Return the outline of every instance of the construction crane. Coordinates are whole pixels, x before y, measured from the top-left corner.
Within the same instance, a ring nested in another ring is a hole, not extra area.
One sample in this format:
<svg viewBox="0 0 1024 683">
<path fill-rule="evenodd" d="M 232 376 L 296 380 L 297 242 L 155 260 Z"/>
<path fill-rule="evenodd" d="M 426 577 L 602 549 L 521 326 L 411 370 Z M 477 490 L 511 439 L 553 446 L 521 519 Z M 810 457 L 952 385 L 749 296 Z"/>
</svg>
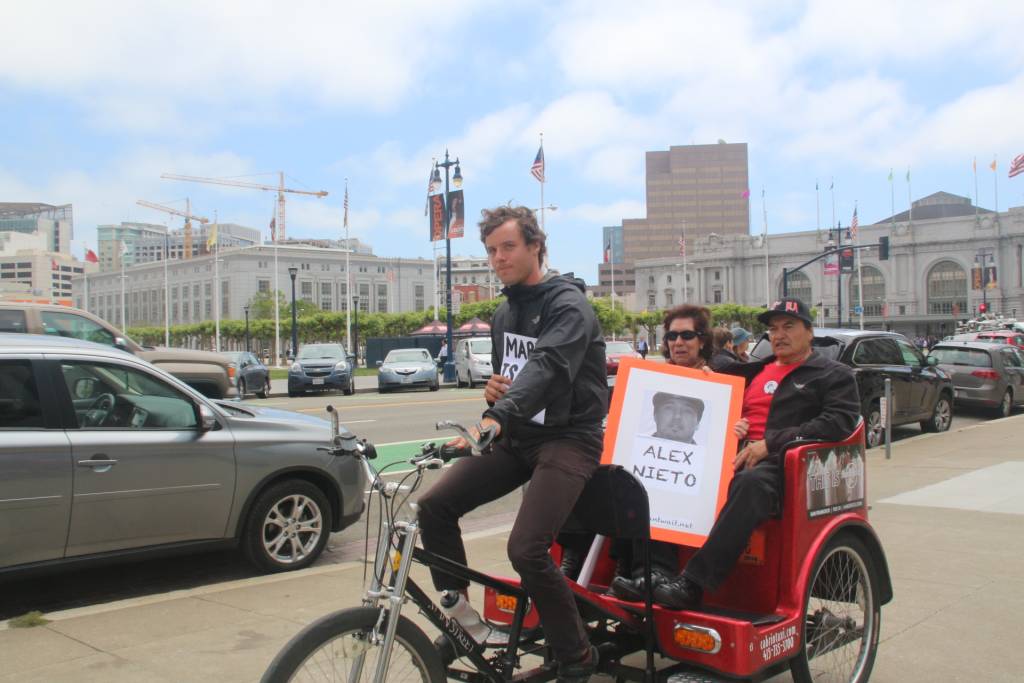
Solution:
<svg viewBox="0 0 1024 683">
<path fill-rule="evenodd" d="M 276 228 L 274 241 L 280 241 L 286 239 L 285 220 L 285 193 L 308 195 L 322 198 L 328 195 L 328 191 L 310 191 L 286 188 L 284 184 L 284 173 L 279 171 L 279 186 L 273 186 L 224 178 L 208 178 L 165 173 L 160 178 L 186 181 L 270 191 L 278 193 L 278 214 L 276 218 Z"/>
<path fill-rule="evenodd" d="M 191 213 L 190 199 L 186 198 L 186 208 L 184 212 L 180 210 L 144 200 L 136 200 L 138 205 L 185 218 L 183 238 L 183 246 L 182 259 L 190 259 L 192 255 L 193 236 L 191 222 L 193 219 L 204 225 L 209 223 L 209 219 Z"/>
</svg>

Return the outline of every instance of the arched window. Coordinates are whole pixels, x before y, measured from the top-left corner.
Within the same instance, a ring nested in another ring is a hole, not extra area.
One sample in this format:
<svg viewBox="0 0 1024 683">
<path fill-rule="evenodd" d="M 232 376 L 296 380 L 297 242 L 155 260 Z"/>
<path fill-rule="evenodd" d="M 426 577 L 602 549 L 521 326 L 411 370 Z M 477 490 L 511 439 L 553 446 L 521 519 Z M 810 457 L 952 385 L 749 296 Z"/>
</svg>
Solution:
<svg viewBox="0 0 1024 683">
<path fill-rule="evenodd" d="M 788 274 L 787 278 L 788 284 L 788 296 L 798 298 L 810 307 L 814 305 L 812 298 L 812 287 L 810 279 L 805 273 L 799 271 L 797 272 Z M 783 297 L 783 285 L 780 281 L 779 290 L 779 295 Z"/>
<path fill-rule="evenodd" d="M 967 309 L 967 289 L 968 283 L 966 271 L 953 261 L 941 261 L 931 268 L 927 276 L 927 289 L 928 313 L 932 315 L 952 315 L 954 305 L 958 306 L 959 312 L 966 313 Z"/>
<path fill-rule="evenodd" d="M 862 265 L 860 276 L 863 282 L 863 304 L 865 316 L 882 316 L 882 309 L 885 302 L 885 282 L 884 277 L 880 270 L 873 266 Z M 849 291 L 851 308 L 860 304 L 858 275 L 856 271 L 850 277 Z"/>
</svg>

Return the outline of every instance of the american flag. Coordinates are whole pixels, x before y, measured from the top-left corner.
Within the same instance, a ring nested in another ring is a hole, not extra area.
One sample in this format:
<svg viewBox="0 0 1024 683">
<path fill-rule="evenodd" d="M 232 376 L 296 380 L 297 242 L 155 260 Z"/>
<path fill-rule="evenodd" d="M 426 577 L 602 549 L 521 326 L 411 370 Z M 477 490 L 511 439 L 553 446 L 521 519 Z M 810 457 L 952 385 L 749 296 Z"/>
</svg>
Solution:
<svg viewBox="0 0 1024 683">
<path fill-rule="evenodd" d="M 542 183 L 545 182 L 545 164 L 543 147 L 542 144 L 538 151 L 532 166 L 531 167 L 531 173 L 536 179 Z"/>
<path fill-rule="evenodd" d="M 685 256 L 686 252 L 686 244 L 684 236 L 680 236 L 678 240 L 679 252 L 680 256 Z"/>
<path fill-rule="evenodd" d="M 852 238 L 856 239 L 858 231 L 859 226 L 859 222 L 858 217 L 857 208 L 855 207 L 850 227 L 850 231 Z"/>
<path fill-rule="evenodd" d="M 1014 177 L 1024 172 L 1024 154 L 1020 154 L 1011 161 L 1008 177 Z"/>
<path fill-rule="evenodd" d="M 609 241 L 606 245 L 604 255 L 604 263 L 606 264 L 610 263 L 611 257 L 611 242 Z"/>
</svg>

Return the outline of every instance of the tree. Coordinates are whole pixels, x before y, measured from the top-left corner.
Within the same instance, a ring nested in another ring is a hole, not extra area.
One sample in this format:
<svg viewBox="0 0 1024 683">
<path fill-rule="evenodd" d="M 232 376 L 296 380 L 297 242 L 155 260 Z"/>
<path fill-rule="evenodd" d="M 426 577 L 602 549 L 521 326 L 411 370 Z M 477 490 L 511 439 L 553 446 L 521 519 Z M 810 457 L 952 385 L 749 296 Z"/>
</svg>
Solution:
<svg viewBox="0 0 1024 683">
<path fill-rule="evenodd" d="M 272 292 L 265 291 L 256 293 L 249 301 L 250 319 L 274 319 L 274 298 Z M 296 299 L 296 305 L 297 317 L 304 317 L 316 314 L 321 310 L 312 302 L 302 299 Z M 282 291 L 278 290 L 277 297 L 281 321 L 290 320 L 291 311 L 290 302 Z"/>
</svg>

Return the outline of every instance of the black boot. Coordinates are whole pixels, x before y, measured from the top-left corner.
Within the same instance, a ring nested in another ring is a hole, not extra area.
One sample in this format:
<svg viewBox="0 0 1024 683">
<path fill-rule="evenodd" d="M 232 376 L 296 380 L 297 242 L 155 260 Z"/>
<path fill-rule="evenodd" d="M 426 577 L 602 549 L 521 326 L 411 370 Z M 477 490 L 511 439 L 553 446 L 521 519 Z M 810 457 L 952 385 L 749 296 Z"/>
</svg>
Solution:
<svg viewBox="0 0 1024 683">
<path fill-rule="evenodd" d="M 658 604 L 671 609 L 678 610 L 695 609 L 700 605 L 703 595 L 703 588 L 693 581 L 683 575 L 679 575 L 678 577 L 655 587 L 654 594 L 655 599 Z"/>
<path fill-rule="evenodd" d="M 596 647 L 590 645 L 586 654 L 583 658 L 575 662 L 564 663 L 559 661 L 557 682 L 561 683 L 583 683 L 590 680 L 591 676 L 596 672 L 599 661 L 599 652 Z"/>
<path fill-rule="evenodd" d="M 618 599 L 633 602 L 644 602 L 646 599 L 646 589 L 643 577 L 632 579 L 622 576 L 616 576 L 613 580 L 610 587 L 612 595 Z M 661 585 L 669 581 L 669 577 L 662 573 L 656 570 L 651 570 L 652 586 L 656 589 Z"/>
<path fill-rule="evenodd" d="M 583 553 L 576 549 L 563 546 L 560 566 L 560 570 L 565 576 L 571 580 L 576 581 L 579 576 L 583 566 L 584 558 Z"/>
</svg>

